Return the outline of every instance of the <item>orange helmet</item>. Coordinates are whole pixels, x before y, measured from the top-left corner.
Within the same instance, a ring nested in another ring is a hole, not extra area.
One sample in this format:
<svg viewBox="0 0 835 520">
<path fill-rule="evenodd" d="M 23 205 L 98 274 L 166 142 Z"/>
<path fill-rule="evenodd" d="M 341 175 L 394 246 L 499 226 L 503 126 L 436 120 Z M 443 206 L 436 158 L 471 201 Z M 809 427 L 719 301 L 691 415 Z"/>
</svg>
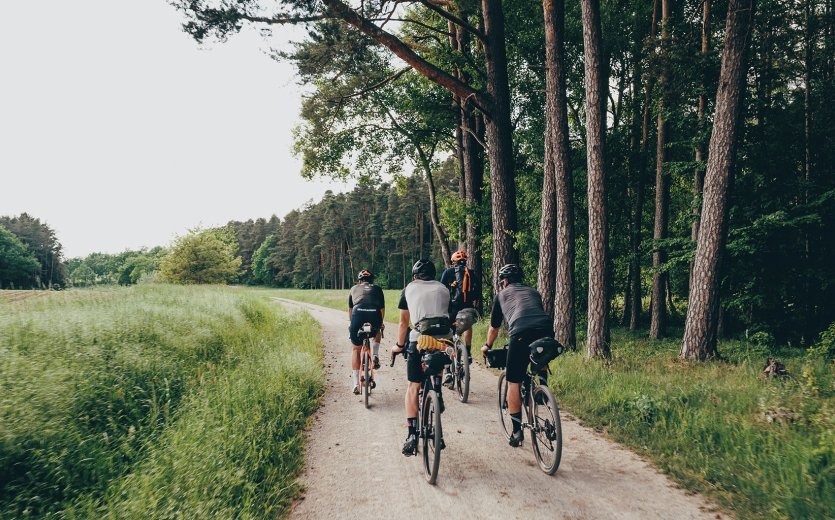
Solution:
<svg viewBox="0 0 835 520">
<path fill-rule="evenodd" d="M 451 260 L 453 264 L 457 264 L 461 262 L 466 262 L 468 257 L 466 251 L 462 250 L 458 250 L 460 251 L 457 251 L 452 255 Z"/>
</svg>

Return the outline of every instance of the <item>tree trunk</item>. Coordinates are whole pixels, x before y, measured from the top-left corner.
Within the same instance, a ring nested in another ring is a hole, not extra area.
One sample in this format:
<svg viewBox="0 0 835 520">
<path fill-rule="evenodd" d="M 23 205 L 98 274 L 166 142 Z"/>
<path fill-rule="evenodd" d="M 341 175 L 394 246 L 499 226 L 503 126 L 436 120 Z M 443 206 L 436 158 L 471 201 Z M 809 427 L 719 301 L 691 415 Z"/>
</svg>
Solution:
<svg viewBox="0 0 835 520">
<path fill-rule="evenodd" d="M 566 93 L 564 34 L 565 30 L 565 0 L 543 0 L 546 54 L 546 87 L 545 182 L 543 192 L 543 216 L 541 232 L 540 278 L 544 269 L 549 269 L 548 281 L 551 285 L 552 296 L 543 292 L 543 304 L 551 299 L 554 319 L 555 338 L 567 348 L 576 349 L 576 337 L 574 283 L 575 255 L 573 195 L 573 183 L 569 157 L 568 120 Z M 542 251 L 549 251 L 551 255 L 547 266 L 543 264 Z M 548 221 L 546 222 L 546 195 L 550 192 L 554 194 L 549 196 Z M 549 175 L 552 179 L 550 190 L 547 184 Z M 551 229 L 547 232 L 546 225 Z"/>
<path fill-rule="evenodd" d="M 420 146 L 416 146 L 422 168 L 423 168 L 428 190 L 430 209 L 429 214 L 433 229 L 438 240 L 441 254 L 444 259 L 444 263 L 447 265 L 451 258 L 451 253 L 446 232 L 440 222 L 436 194 L 436 189 L 430 163 L 425 153 Z M 423 220 L 421 217 L 421 224 L 420 255 L 423 256 L 423 228 L 422 226 Z"/>
<path fill-rule="evenodd" d="M 518 253 L 515 247 L 515 235 L 517 231 L 517 216 L 509 84 L 507 72 L 507 60 L 505 46 L 504 14 L 502 9 L 501 0 L 482 0 L 482 9 L 485 37 L 485 60 L 487 76 L 486 87 L 491 99 L 486 127 L 488 154 L 490 166 L 492 206 L 493 246 L 492 270 L 493 274 L 493 287 L 498 287 L 498 272 L 503 265 L 510 263 L 518 263 Z"/>
<path fill-rule="evenodd" d="M 662 66 L 659 80 L 661 93 L 657 118 L 656 181 L 655 206 L 655 216 L 653 238 L 655 242 L 652 259 L 653 273 L 650 338 L 659 340 L 665 336 L 667 316 L 666 303 L 666 273 L 660 272 L 666 261 L 666 250 L 658 245 L 658 241 L 666 239 L 668 230 L 669 196 L 669 172 L 665 171 L 666 151 L 666 138 L 667 126 L 664 115 L 666 91 L 670 77 L 668 49 L 669 45 L 668 24 L 670 0 L 661 0 L 661 52 Z"/>
<path fill-rule="evenodd" d="M 465 106 L 461 99 L 453 94 L 453 109 L 457 108 L 460 116 L 455 128 L 455 150 L 458 178 L 458 185 L 459 197 L 462 202 L 466 202 L 466 190 L 464 148 L 464 114 Z M 452 21 L 448 21 L 449 40 L 451 49 L 463 54 L 462 42 L 459 39 L 460 35 L 457 27 Z M 457 229 L 458 243 L 458 250 L 465 249 L 466 245 L 466 226 L 465 224 Z M 454 75 L 463 82 L 467 83 L 462 72 L 457 65 L 454 68 Z M 465 32 L 462 28 L 461 32 Z"/>
<path fill-rule="evenodd" d="M 695 243 L 698 239 L 698 234 L 700 222 L 702 192 L 704 179 L 704 169 L 701 164 L 704 160 L 704 142 L 702 138 L 705 122 L 706 96 L 704 91 L 706 87 L 706 82 L 703 75 L 702 82 L 702 91 L 698 97 L 697 114 L 697 129 L 698 135 L 696 140 L 695 157 L 696 167 L 694 173 L 693 198 L 691 238 Z M 710 17 L 710 0 L 703 0 L 702 30 L 701 43 L 701 56 L 704 61 L 709 53 L 709 39 L 710 33 L 709 29 Z M 691 262 L 690 270 L 692 274 L 692 262 Z"/>
<path fill-rule="evenodd" d="M 468 132 L 465 136 L 465 166 L 467 198 L 469 208 L 467 218 L 467 248 L 470 267 L 480 279 L 484 279 L 481 245 L 481 232 L 480 217 L 482 202 L 482 191 L 484 179 L 484 165 L 481 146 L 479 140 L 483 142 L 484 128 L 482 117 L 474 114 L 469 109 L 465 114 L 468 126 L 475 134 Z M 479 295 L 479 307 L 482 301 L 482 295 Z"/>
<path fill-rule="evenodd" d="M 724 228 L 727 224 L 727 210 L 728 187 L 734 160 L 737 134 L 740 123 L 739 113 L 745 74 L 745 56 L 750 24 L 753 17 L 753 0 L 730 0 L 728 10 L 713 128 L 709 145 L 707 170 L 705 176 L 702 216 L 691 282 L 689 306 L 680 355 L 684 359 L 707 359 L 717 356 L 716 342 L 711 340 L 711 330 L 715 330 L 718 311 L 716 303 L 718 297 L 719 263 L 724 247 Z"/>
<path fill-rule="evenodd" d="M 586 99 L 587 155 L 589 223 L 589 261 L 588 318 L 587 345 L 589 357 L 610 357 L 609 339 L 609 305 L 607 275 L 608 235 L 607 226 L 604 160 L 604 140 L 605 128 L 603 100 L 601 34 L 599 0 L 581 0 L 583 28 Z"/>
<path fill-rule="evenodd" d="M 631 222 L 630 251 L 630 280 L 631 286 L 630 293 L 631 301 L 629 305 L 630 314 L 629 319 L 629 330 L 635 330 L 639 327 L 642 313 L 641 266 L 642 219 L 643 215 L 644 185 L 647 164 L 650 106 L 652 87 L 651 77 L 647 75 L 644 87 L 641 124 L 641 141 L 640 150 L 636 159 L 634 197 L 635 195 L 635 207 Z M 650 29 L 650 38 L 655 39 L 657 22 L 658 0 L 654 1 Z"/>
</svg>

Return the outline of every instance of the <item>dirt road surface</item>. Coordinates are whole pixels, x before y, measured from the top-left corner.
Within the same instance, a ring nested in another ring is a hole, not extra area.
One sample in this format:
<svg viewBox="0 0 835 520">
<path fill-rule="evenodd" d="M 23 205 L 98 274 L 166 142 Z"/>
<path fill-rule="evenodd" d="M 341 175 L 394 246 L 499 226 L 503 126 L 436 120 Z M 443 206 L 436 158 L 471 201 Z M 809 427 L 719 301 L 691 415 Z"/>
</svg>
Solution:
<svg viewBox="0 0 835 520">
<path fill-rule="evenodd" d="M 490 519 L 540 518 L 545 519 L 714 519 L 724 517 L 702 497 L 686 493 L 641 458 L 583 426 L 563 411 L 562 416 L 564 445 L 561 465 L 555 476 L 546 476 L 537 466 L 527 436 L 522 448 L 509 448 L 499 421 L 495 401 L 497 376 L 473 363 L 469 403 L 461 404 L 451 392 L 446 392 L 443 426 L 447 447 L 443 452 L 437 486 L 431 486 L 424 480 L 421 457 L 404 457 L 400 452 L 406 433 L 403 399 L 406 382 L 404 361 L 400 356 L 392 369 L 388 365 L 388 346 L 394 343 L 394 327 L 389 325 L 389 335 L 381 347 L 382 368 L 377 373 L 377 387 L 371 395 L 372 408 L 365 410 L 361 397 L 350 393 L 350 348 L 347 336 L 347 312 L 281 299 L 280 303 L 288 307 L 306 310 L 322 324 L 327 385 L 322 403 L 309 430 L 305 469 L 301 478 L 305 492 L 293 507 L 289 517 L 301 519 L 350 518 L 375 519 L 471 518 Z"/>
</svg>

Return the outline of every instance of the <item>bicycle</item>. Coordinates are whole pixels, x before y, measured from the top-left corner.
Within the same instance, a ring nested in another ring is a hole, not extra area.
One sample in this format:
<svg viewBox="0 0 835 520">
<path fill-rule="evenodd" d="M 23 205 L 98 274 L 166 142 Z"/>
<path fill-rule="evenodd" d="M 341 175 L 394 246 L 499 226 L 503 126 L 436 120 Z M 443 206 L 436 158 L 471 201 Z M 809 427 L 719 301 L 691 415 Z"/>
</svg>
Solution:
<svg viewBox="0 0 835 520">
<path fill-rule="evenodd" d="M 359 384 L 362 390 L 365 409 L 370 407 L 369 399 L 371 391 L 376 385 L 374 378 L 375 373 L 371 357 L 371 353 L 370 340 L 375 336 L 371 323 L 365 323 L 358 332 L 357 334 L 363 341 L 360 354 L 361 359 Z"/>
<path fill-rule="evenodd" d="M 478 318 L 474 309 L 464 309 L 458 313 L 454 322 L 453 333 L 453 339 L 454 349 L 452 357 L 452 363 L 449 369 L 453 376 L 453 384 L 452 388 L 455 388 L 460 402 L 465 403 L 468 401 L 470 382 L 470 365 L 471 361 L 462 337 L 465 332 L 472 328 L 473 324 Z"/>
<path fill-rule="evenodd" d="M 562 444 L 562 436 L 560 416 L 555 397 L 540 374 L 547 369 L 547 363 L 540 369 L 531 370 L 535 363 L 530 364 L 520 389 L 523 415 L 522 428 L 530 430 L 532 448 L 541 470 L 550 476 L 557 471 L 561 460 Z M 506 370 L 502 370 L 498 382 L 498 402 L 500 421 L 504 430 L 506 438 L 510 439 L 513 429 L 507 401 L 508 383 L 506 379 Z M 506 360 L 507 348 L 490 352 L 497 353 L 486 357 L 487 365 L 493 368 L 504 368 L 502 359 Z"/>
<path fill-rule="evenodd" d="M 418 427 L 417 436 L 422 454 L 425 478 L 430 485 L 436 484 L 440 464 L 441 452 L 445 447 L 441 419 L 441 415 L 444 409 L 442 397 L 442 387 L 441 374 L 445 365 L 449 364 L 452 351 L 451 345 L 444 351 L 417 351 L 411 355 L 421 355 L 422 368 L 427 375 L 421 384 L 418 395 Z M 392 353 L 390 366 L 393 367 L 396 359 L 396 354 Z M 407 350 L 403 349 L 404 359 L 408 355 Z"/>
</svg>

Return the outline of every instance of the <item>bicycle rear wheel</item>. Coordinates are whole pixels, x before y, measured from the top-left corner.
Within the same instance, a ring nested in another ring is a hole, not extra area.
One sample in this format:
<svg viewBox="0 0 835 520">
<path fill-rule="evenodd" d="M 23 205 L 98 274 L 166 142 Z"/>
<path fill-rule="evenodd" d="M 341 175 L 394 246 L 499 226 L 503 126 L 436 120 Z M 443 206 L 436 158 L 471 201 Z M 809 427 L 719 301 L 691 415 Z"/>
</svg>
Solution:
<svg viewBox="0 0 835 520">
<path fill-rule="evenodd" d="M 513 431 L 512 423 L 512 419 L 509 412 L 507 400 L 508 384 L 506 378 L 506 372 L 503 370 L 499 377 L 498 384 L 498 399 L 499 417 L 506 436 L 509 439 Z"/>
<path fill-rule="evenodd" d="M 469 356 L 463 343 L 459 340 L 458 344 L 456 345 L 457 353 L 455 366 L 456 370 L 456 386 L 459 402 L 466 403 L 468 399 L 470 382 L 470 363 Z"/>
<path fill-rule="evenodd" d="M 438 393 L 434 390 L 430 390 L 425 397 L 421 420 L 422 445 L 422 449 L 425 477 L 428 483 L 434 485 L 437 480 L 441 455 L 442 429 L 440 407 Z"/>
<path fill-rule="evenodd" d="M 366 349 L 363 347 L 362 358 L 362 366 L 363 388 L 362 386 L 363 392 L 364 406 L 369 409 L 369 397 L 371 385 L 370 376 L 370 357 Z"/>
<path fill-rule="evenodd" d="M 562 448 L 562 436 L 559 410 L 553 393 L 547 386 L 538 385 L 533 389 L 532 411 L 532 430 L 531 434 L 533 450 L 542 471 L 549 475 L 553 475 L 557 470 L 560 464 Z"/>
</svg>

